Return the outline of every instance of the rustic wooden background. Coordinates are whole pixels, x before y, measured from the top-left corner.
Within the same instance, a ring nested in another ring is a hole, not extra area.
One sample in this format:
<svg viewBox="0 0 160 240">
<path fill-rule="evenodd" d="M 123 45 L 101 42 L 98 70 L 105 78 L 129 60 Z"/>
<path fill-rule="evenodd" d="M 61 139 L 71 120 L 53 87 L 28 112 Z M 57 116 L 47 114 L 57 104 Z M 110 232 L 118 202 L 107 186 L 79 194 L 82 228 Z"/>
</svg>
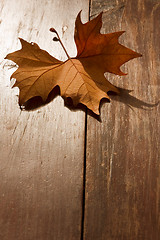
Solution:
<svg viewBox="0 0 160 240">
<path fill-rule="evenodd" d="M 1 131 L 0 142 L 0 239 L 5 240 L 126 240 L 158 240 L 160 232 L 160 115 L 159 99 L 160 85 L 160 0 L 154 0 L 69 0 L 0 0 L 0 127 Z M 97 119 L 90 111 L 71 110 L 64 106 L 64 101 L 59 96 L 48 104 L 33 111 L 21 111 L 18 106 L 18 89 L 11 89 L 9 77 L 15 69 L 12 63 L 3 59 L 7 54 L 21 48 L 17 37 L 21 37 L 26 40 L 38 43 L 40 47 L 46 50 L 57 58 L 65 60 L 65 55 L 58 43 L 52 42 L 53 34 L 48 31 L 51 26 L 56 28 L 71 56 L 75 56 L 76 49 L 73 43 L 74 22 L 77 14 L 82 8 L 82 22 L 87 21 L 103 11 L 103 33 L 126 30 L 119 41 L 134 50 L 143 54 L 143 58 L 135 59 L 126 64 L 121 68 L 129 74 L 124 77 L 106 74 L 110 81 L 121 89 L 120 96 L 111 95 L 112 103 L 102 102 L 101 117 Z"/>
</svg>

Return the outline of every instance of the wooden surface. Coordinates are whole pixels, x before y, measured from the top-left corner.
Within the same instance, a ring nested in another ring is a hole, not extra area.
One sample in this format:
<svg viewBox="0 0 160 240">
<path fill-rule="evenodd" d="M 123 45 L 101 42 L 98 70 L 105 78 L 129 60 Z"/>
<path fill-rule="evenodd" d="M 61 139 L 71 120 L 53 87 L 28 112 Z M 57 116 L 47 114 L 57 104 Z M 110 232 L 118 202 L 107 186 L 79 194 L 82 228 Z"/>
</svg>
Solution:
<svg viewBox="0 0 160 240">
<path fill-rule="evenodd" d="M 92 116 L 88 116 L 87 135 L 86 183 L 85 224 L 85 229 L 84 240 L 158 240 L 160 231 L 160 106 L 151 107 L 145 103 L 153 103 L 159 101 L 160 83 L 160 40 L 160 19 L 159 15 L 160 11 L 160 0 L 133 0 L 125 1 L 110 0 L 106 1 L 100 0 L 93 0 L 91 8 L 91 16 L 95 16 L 102 10 L 104 11 L 103 20 L 103 32 L 110 32 L 122 30 L 127 31 L 120 39 L 125 45 L 143 54 L 142 58 L 133 60 L 126 64 L 123 68 L 129 74 L 124 77 L 120 77 L 109 74 L 107 76 L 111 82 L 120 87 L 126 89 L 133 90 L 129 96 L 127 91 L 123 90 L 120 97 L 113 96 L 111 103 L 104 103 L 101 109 L 101 121 L 96 121 Z"/>
<path fill-rule="evenodd" d="M 1 131 L 0 144 L 0 240 L 118 240 L 159 240 L 160 224 L 160 133 L 160 114 L 158 102 L 160 89 L 159 80 L 160 44 L 159 19 L 160 5 L 159 0 L 89 0 L 62 0 L 58 1 L 52 0 L 0 0 L 0 111 L 0 127 Z M 125 30 L 126 32 L 120 39 L 121 43 L 143 54 L 142 58 L 134 59 L 121 68 L 129 74 L 125 78 L 106 73 L 106 78 L 121 89 L 120 96 L 111 95 L 111 103 L 102 102 L 100 119 L 95 118 L 88 110 L 87 122 L 85 112 L 80 110 L 73 111 L 64 106 L 64 102 L 59 96 L 48 104 L 32 111 L 21 111 L 18 107 L 18 92 L 16 88 L 11 90 L 9 78 L 15 68 L 8 66 L 11 62 L 3 60 L 7 53 L 20 49 L 19 36 L 28 41 L 36 42 L 41 47 L 57 58 L 64 60 L 66 57 L 60 45 L 52 41 L 53 34 L 48 31 L 51 26 L 56 28 L 71 56 L 75 56 L 76 50 L 73 41 L 74 23 L 76 15 L 82 9 L 82 20 L 87 22 L 89 11 L 91 19 L 103 10 L 103 33 Z"/>
<path fill-rule="evenodd" d="M 1 21 L 0 30 L 0 59 L 1 63 L 0 76 L 0 127 L 1 131 L 0 146 L 0 240 L 49 240 L 53 239 L 58 240 L 76 240 L 81 238 L 83 178 L 84 139 L 85 113 L 81 111 L 71 111 L 64 106 L 64 102 L 59 96 L 47 105 L 34 111 L 21 111 L 18 106 L 18 89 L 10 89 L 10 75 L 15 69 L 5 66 L 12 63 L 2 60 L 7 53 L 20 49 L 19 37 L 23 38 L 28 41 L 36 42 L 42 48 L 46 50 L 54 56 L 60 59 L 66 59 L 65 53 L 59 44 L 52 41 L 53 33 L 49 32 L 50 27 L 56 28 L 71 56 L 76 54 L 76 49 L 73 43 L 74 25 L 76 16 L 81 9 L 83 10 L 82 15 L 84 21 L 88 21 L 88 1 L 84 0 L 80 1 L 53 1 L 43 0 L 39 1 L 35 0 L 0 0 L 0 17 Z"/>
</svg>

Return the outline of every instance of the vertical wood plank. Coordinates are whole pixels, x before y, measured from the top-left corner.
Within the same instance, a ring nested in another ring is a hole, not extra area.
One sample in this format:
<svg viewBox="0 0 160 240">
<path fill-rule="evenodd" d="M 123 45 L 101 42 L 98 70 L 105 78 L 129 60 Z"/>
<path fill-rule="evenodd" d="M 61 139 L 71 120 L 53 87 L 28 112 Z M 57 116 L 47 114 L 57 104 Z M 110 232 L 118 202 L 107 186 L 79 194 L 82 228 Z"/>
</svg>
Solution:
<svg viewBox="0 0 160 240">
<path fill-rule="evenodd" d="M 92 17 L 96 16 L 102 9 L 104 11 L 103 18 L 103 33 L 126 30 L 126 33 L 121 37 L 120 42 L 144 55 L 141 59 L 134 59 L 121 68 L 129 74 L 125 77 L 115 76 L 111 74 L 107 74 L 107 78 L 114 84 L 119 87 L 126 89 L 133 90 L 129 95 L 128 91 L 122 90 L 120 96 L 112 96 L 112 103 L 103 103 L 101 110 L 101 121 L 97 121 L 93 116 L 88 116 L 87 140 L 86 182 L 85 225 L 84 240 L 127 240 L 158 240 L 160 229 L 160 136 L 160 110 L 159 105 L 152 108 L 148 103 L 153 103 L 159 100 L 159 95 L 160 87 L 159 83 L 160 57 L 160 30 L 159 32 L 160 20 L 159 16 L 160 8 L 160 4 L 159 0 L 132 0 L 128 1 L 122 0 L 110 0 L 106 1 L 98 0 L 93 0 L 91 10 Z"/>
<path fill-rule="evenodd" d="M 0 0 L 0 60 L 1 64 L 0 71 L 0 127 L 1 131 L 0 144 L 0 239 L 5 240 L 31 240 L 35 239 L 42 240 L 59 240 L 66 239 L 75 240 L 80 239 L 81 233 L 83 174 L 84 142 L 84 126 L 85 114 L 81 111 L 72 111 L 64 106 L 64 102 L 59 96 L 47 105 L 33 111 L 21 111 L 18 106 L 18 89 L 11 90 L 9 77 L 15 69 L 6 66 L 10 62 L 2 60 L 10 52 L 20 49 L 19 37 L 23 38 L 28 41 L 36 42 L 41 48 L 46 50 L 55 57 L 65 61 L 66 56 L 59 44 L 52 41 L 53 33 L 48 32 L 50 27 L 55 27 L 59 33 L 65 46 L 72 57 L 76 54 L 76 49 L 73 42 L 74 26 L 74 22 L 77 14 L 82 9 L 82 15 L 83 21 L 88 21 L 88 0 L 77 1 L 55 0 Z"/>
</svg>

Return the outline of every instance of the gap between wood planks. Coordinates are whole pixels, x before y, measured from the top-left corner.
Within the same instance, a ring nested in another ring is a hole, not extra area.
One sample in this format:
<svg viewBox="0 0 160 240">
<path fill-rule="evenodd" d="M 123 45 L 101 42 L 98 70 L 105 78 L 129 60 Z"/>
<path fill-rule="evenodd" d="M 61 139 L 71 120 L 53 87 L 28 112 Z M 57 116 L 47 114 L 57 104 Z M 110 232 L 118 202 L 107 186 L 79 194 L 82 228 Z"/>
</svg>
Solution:
<svg viewBox="0 0 160 240">
<path fill-rule="evenodd" d="M 86 107 L 85 116 L 85 122 L 84 137 L 84 155 L 83 170 L 83 183 L 82 198 L 82 212 L 81 227 L 81 240 L 85 239 L 84 238 L 84 232 L 85 216 L 85 199 L 86 183 L 86 158 L 87 142 L 87 112 L 88 112 Z"/>
<path fill-rule="evenodd" d="M 88 111 L 86 107 L 85 116 L 85 121 L 84 138 L 84 155 L 83 172 L 83 184 L 82 201 L 82 211 L 81 228 L 81 240 L 85 239 L 84 238 L 84 232 L 85 216 L 85 204 L 86 182 L 86 159 L 87 143 L 87 119 Z M 91 1 L 93 0 L 89 0 L 89 13 L 88 11 L 89 21 L 91 17 Z"/>
</svg>

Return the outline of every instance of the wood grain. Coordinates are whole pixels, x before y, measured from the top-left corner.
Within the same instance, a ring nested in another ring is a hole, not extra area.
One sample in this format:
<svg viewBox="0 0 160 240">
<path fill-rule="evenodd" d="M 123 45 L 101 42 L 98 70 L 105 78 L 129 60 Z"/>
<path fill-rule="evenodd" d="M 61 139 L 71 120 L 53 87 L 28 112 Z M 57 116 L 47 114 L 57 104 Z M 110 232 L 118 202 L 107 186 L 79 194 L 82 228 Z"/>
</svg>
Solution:
<svg viewBox="0 0 160 240">
<path fill-rule="evenodd" d="M 120 96 L 111 96 L 111 103 L 103 103 L 101 109 L 101 118 L 99 122 L 92 116 L 88 116 L 87 124 L 87 148 L 86 171 L 86 191 L 84 240 L 91 240 L 158 240 L 160 229 L 160 133 L 160 110 L 159 105 L 151 105 L 159 100 L 160 84 L 159 86 L 160 54 L 160 30 L 159 32 L 160 20 L 159 16 L 160 8 L 160 4 L 159 0 L 136 0 L 124 1 L 110 0 L 106 1 L 98 0 L 92 0 L 91 15 L 93 17 L 103 10 L 103 28 L 102 32 L 111 32 L 115 31 L 126 30 L 126 33 L 120 38 L 120 42 L 133 49 L 143 54 L 142 58 L 133 60 L 123 66 L 123 70 L 129 74 L 125 77 L 119 77 L 111 74 L 107 74 L 107 78 L 114 84 L 122 89 Z M 131 93 L 127 90 L 133 90 Z"/>
<path fill-rule="evenodd" d="M 1 63 L 0 74 L 0 127 L 1 131 L 0 144 L 0 239 L 5 240 L 31 240 L 35 239 L 42 240 L 54 240 L 75 240 L 80 239 L 81 233 L 82 204 L 84 143 L 85 113 L 82 111 L 72 111 L 65 107 L 62 99 L 58 97 L 48 104 L 33 111 L 21 111 L 18 106 L 18 89 L 11 89 L 9 80 L 11 73 L 15 70 L 9 61 L 3 60 L 6 55 L 10 52 L 20 49 L 19 37 L 23 38 L 28 41 L 36 42 L 42 48 L 46 50 L 54 56 L 60 59 L 66 59 L 65 54 L 59 44 L 52 41 L 53 33 L 49 32 L 50 27 L 56 28 L 71 56 L 76 55 L 76 49 L 73 43 L 74 23 L 77 13 L 82 9 L 82 15 L 83 21 L 88 21 L 88 1 L 44 0 L 39 1 L 35 0 L 0 0 L 0 59 Z"/>
</svg>

